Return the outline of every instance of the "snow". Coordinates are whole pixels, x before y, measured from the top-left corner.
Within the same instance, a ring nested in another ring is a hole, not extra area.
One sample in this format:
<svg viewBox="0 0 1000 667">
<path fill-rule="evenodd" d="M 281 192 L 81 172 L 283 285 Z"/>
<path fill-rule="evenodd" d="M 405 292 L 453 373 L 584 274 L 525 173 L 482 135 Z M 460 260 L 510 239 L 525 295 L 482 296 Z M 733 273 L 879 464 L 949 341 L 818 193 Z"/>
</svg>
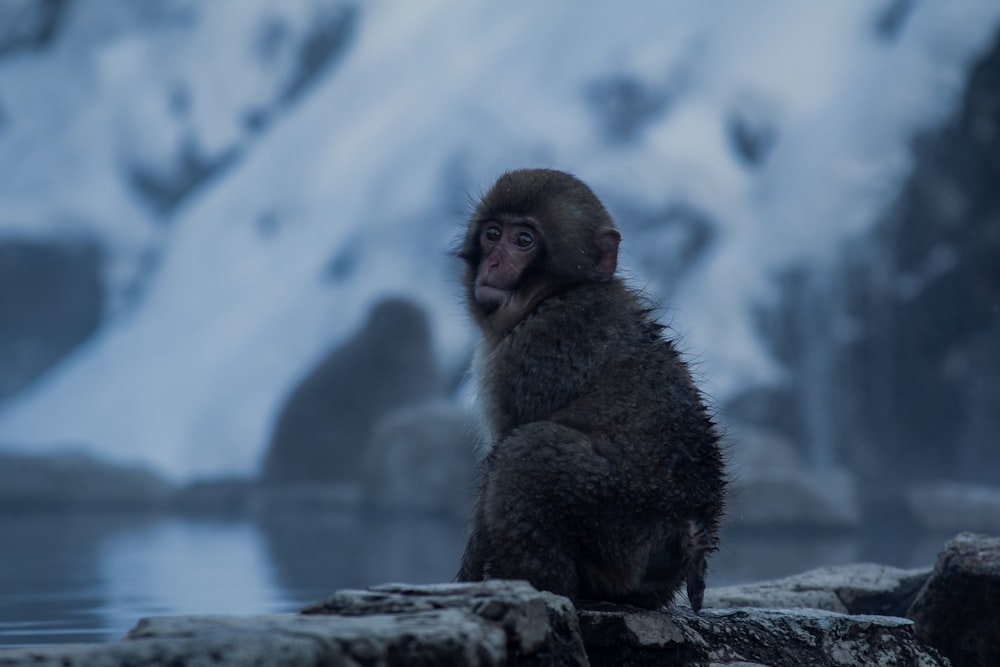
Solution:
<svg viewBox="0 0 1000 667">
<path fill-rule="evenodd" d="M 259 133 L 246 128 L 245 113 L 272 104 L 295 63 L 291 46 L 323 2 L 231 1 L 176 3 L 172 20 L 155 24 L 125 2 L 77 3 L 61 40 L 50 50 L 0 61 L 0 99 L 8 119 L 0 143 L 0 236 L 90 234 L 110 249 L 109 288 L 118 295 L 138 279 L 139 258 L 152 251 L 159 260 L 138 302 L 113 307 L 100 333 L 25 392 L 0 406 L 0 444 L 40 451 L 78 443 L 113 460 L 145 463 L 176 479 L 255 472 L 283 398 L 324 352 L 357 329 L 376 300 L 391 293 L 413 297 L 431 312 L 441 362 L 453 368 L 466 358 L 472 340 L 447 250 L 462 226 L 465 204 L 507 168 L 547 166 L 574 171 L 605 198 L 654 209 L 676 201 L 691 204 L 717 224 L 715 242 L 679 285 L 668 287 L 635 267 L 635 251 L 658 231 L 631 229 L 623 219 L 623 266 L 635 283 L 668 297 L 667 317 L 698 364 L 698 375 L 716 401 L 781 375 L 752 325 L 752 305 L 773 297 L 770 280 L 781 267 L 828 263 L 841 243 L 865 232 L 907 171 L 909 140 L 953 109 L 969 62 L 984 48 L 1000 17 L 1000 6 L 988 0 L 917 4 L 896 40 L 878 40 L 872 26 L 886 2 L 651 2 L 626 8 L 606 3 L 371 2 L 361 4 L 354 38 L 340 59 L 292 106 L 273 105 L 272 122 Z M 126 176 L 130 164 L 168 173 L 186 142 L 207 158 L 235 153 L 236 160 L 164 219 L 135 195 Z M 625 143 L 608 142 L 587 99 L 588 84 L 622 75 L 666 96 L 665 108 Z M 733 110 L 748 103 L 762 108 L 776 128 L 775 148 L 757 170 L 742 164 L 726 141 L 726 122 Z M 270 60 L 261 61 L 262 26 L 277 20 L 286 30 Z M 330 262 L 348 256 L 341 278 L 330 277 Z"/>
</svg>

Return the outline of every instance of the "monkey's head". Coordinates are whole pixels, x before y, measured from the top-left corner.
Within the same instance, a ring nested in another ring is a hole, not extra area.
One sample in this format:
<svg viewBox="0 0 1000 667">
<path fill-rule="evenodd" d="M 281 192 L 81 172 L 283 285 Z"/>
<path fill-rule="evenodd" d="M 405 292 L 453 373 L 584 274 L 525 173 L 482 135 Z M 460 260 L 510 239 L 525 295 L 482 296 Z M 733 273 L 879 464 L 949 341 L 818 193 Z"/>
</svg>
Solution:
<svg viewBox="0 0 1000 667">
<path fill-rule="evenodd" d="M 526 169 L 503 174 L 482 199 L 471 217 L 460 254 L 466 265 L 464 279 L 470 311 L 482 329 L 495 335 L 504 335 L 533 310 L 543 300 L 575 285 L 612 281 L 616 270 L 620 235 L 606 209 L 587 185 L 570 174 L 549 169 Z"/>
</svg>

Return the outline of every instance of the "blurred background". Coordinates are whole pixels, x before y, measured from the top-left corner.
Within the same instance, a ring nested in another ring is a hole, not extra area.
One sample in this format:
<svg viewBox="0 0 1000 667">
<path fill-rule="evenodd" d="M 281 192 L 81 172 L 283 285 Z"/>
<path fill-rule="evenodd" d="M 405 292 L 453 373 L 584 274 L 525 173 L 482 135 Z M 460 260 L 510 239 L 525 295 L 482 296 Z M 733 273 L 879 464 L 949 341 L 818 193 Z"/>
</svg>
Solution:
<svg viewBox="0 0 1000 667">
<path fill-rule="evenodd" d="M 813 567 L 869 560 L 904 567 L 929 566 L 943 542 L 961 529 L 1000 533 L 1000 9 L 994 0 L 887 0 L 628 3 L 291 0 L 0 0 L 0 646 L 120 637 L 140 616 L 189 613 L 259 613 L 294 610 L 336 590 L 390 581 L 429 582 L 452 579 L 464 544 L 478 433 L 467 369 L 474 343 L 451 250 L 475 199 L 505 170 L 539 165 L 571 171 L 593 186 L 623 230 L 621 266 L 629 282 L 654 297 L 725 431 L 732 488 L 722 550 L 710 564 L 710 585 L 789 575 Z"/>
</svg>

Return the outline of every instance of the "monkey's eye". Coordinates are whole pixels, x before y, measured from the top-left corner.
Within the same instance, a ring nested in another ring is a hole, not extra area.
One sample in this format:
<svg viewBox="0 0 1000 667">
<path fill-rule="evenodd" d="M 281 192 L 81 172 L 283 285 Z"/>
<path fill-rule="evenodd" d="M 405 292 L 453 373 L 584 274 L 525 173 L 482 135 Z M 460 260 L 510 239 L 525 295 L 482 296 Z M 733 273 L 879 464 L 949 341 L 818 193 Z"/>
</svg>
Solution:
<svg viewBox="0 0 1000 667">
<path fill-rule="evenodd" d="M 532 234 L 526 231 L 521 231 L 514 237 L 514 242 L 520 249 L 530 249 L 534 244 L 535 240 Z"/>
<path fill-rule="evenodd" d="M 491 242 L 496 242 L 500 240 L 502 233 L 500 227 L 496 225 L 490 225 L 484 229 L 483 235 L 485 239 Z"/>
</svg>

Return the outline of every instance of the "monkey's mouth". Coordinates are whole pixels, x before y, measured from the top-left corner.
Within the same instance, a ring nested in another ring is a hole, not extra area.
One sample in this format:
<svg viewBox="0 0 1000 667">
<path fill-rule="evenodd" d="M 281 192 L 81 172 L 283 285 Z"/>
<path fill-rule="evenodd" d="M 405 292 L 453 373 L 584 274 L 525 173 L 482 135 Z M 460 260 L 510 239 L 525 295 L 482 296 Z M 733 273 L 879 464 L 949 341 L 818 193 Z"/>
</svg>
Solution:
<svg viewBox="0 0 1000 667">
<path fill-rule="evenodd" d="M 475 287 L 474 296 L 477 303 L 487 312 L 492 312 L 508 301 L 513 291 L 478 282 Z"/>
</svg>

